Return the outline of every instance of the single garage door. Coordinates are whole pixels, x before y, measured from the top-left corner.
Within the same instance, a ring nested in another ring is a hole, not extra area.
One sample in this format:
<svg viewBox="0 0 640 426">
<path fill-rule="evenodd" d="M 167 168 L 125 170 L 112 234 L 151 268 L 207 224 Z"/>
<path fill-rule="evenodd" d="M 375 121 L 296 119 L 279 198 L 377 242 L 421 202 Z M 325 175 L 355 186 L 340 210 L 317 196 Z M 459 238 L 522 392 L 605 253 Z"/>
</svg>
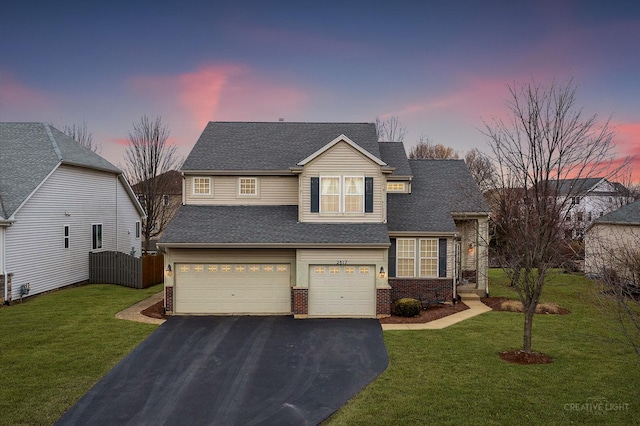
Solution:
<svg viewBox="0 0 640 426">
<path fill-rule="evenodd" d="M 203 263 L 199 264 L 176 264 L 176 271 L 174 295 L 175 312 L 179 314 L 290 314 L 291 310 L 290 269 L 290 264 L 238 264 Z"/>
<path fill-rule="evenodd" d="M 309 315 L 316 317 L 375 317 L 376 311 L 375 267 L 364 265 L 310 265 L 309 294 Z"/>
</svg>

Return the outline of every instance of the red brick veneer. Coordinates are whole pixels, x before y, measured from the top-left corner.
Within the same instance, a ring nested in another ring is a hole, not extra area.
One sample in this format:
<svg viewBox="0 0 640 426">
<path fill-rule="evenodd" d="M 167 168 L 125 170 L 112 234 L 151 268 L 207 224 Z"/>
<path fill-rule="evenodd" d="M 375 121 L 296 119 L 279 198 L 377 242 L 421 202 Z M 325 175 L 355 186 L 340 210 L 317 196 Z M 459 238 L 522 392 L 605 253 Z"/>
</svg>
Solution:
<svg viewBox="0 0 640 426">
<path fill-rule="evenodd" d="M 386 288 L 380 288 L 376 290 L 376 315 L 382 317 L 389 316 L 391 313 L 391 295 L 392 289 Z"/>
<path fill-rule="evenodd" d="M 390 303 L 401 298 L 428 299 L 453 300 L 453 279 L 438 279 L 416 278 L 388 278 L 389 284 L 392 288 L 390 298 Z"/>
<path fill-rule="evenodd" d="M 292 292 L 291 305 L 292 314 L 297 315 L 308 315 L 308 288 L 292 288 Z"/>
<path fill-rule="evenodd" d="M 173 287 L 166 287 L 165 290 L 165 311 L 168 312 L 173 312 Z"/>
</svg>

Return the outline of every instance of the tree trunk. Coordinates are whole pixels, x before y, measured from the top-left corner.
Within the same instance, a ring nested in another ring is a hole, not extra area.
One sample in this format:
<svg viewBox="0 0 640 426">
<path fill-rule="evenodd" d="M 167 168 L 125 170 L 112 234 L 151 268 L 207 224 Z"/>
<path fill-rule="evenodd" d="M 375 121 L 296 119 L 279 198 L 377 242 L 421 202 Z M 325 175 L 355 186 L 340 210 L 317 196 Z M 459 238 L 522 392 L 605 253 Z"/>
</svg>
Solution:
<svg viewBox="0 0 640 426">
<path fill-rule="evenodd" d="M 532 328 L 535 310 L 536 309 L 527 309 L 525 306 L 524 315 L 524 319 L 525 319 L 524 323 L 523 344 L 523 352 L 530 354 L 532 353 Z"/>
</svg>

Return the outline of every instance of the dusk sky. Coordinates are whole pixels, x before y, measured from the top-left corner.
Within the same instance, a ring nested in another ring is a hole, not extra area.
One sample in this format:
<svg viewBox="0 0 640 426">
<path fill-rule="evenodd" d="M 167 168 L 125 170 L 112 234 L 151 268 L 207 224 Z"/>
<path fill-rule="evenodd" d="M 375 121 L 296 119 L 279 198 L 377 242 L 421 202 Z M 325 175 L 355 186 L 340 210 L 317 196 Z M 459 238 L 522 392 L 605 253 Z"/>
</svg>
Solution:
<svg viewBox="0 0 640 426">
<path fill-rule="evenodd" d="M 253 121 L 370 122 L 396 115 L 408 130 L 405 141 L 408 150 L 423 135 L 463 154 L 474 147 L 488 153 L 483 122 L 506 115 L 507 83 L 532 81 L 566 83 L 571 77 L 578 86 L 578 105 L 588 114 L 597 113 L 603 120 L 612 115 L 619 155 L 640 154 L 640 4 L 637 0 L 453 1 L 202 1 L 20 1 L 4 1 L 0 6 L 0 121 L 46 121 L 59 128 L 85 121 L 101 148 L 100 154 L 116 165 L 121 165 L 128 133 L 143 114 L 161 116 L 171 132 L 170 142 L 179 145 L 181 155 L 187 155 L 208 121 Z M 640 161 L 635 168 L 636 178 L 640 178 Z"/>
</svg>

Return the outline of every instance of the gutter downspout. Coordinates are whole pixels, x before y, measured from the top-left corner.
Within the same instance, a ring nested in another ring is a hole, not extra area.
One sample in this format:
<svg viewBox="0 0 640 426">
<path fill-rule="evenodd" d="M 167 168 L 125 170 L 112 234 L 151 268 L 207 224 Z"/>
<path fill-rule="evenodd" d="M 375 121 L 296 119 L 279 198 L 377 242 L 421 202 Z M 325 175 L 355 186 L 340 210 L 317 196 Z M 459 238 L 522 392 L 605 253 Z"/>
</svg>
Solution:
<svg viewBox="0 0 640 426">
<path fill-rule="evenodd" d="M 118 175 L 116 175 L 115 178 L 115 212 L 116 216 L 115 221 L 115 241 L 115 251 L 118 252 L 119 250 L 118 229 L 118 179 Z"/>
<path fill-rule="evenodd" d="M 4 277 L 4 292 L 3 299 L 5 304 L 7 303 L 8 295 L 8 275 L 6 269 L 6 259 L 5 240 L 6 226 L 1 233 L 2 238 L 0 238 L 0 243 L 2 254 L 2 273 Z"/>
</svg>

